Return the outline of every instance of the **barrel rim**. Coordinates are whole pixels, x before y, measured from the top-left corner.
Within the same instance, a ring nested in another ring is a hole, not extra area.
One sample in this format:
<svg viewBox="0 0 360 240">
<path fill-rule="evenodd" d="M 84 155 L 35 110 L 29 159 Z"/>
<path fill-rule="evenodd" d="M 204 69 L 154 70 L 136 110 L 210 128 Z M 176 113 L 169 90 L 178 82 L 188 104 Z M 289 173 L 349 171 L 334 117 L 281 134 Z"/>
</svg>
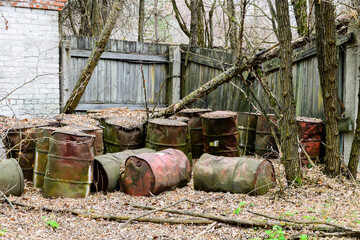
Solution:
<svg viewBox="0 0 360 240">
<path fill-rule="evenodd" d="M 201 114 L 201 118 L 208 119 L 224 119 L 233 118 L 238 116 L 237 112 L 229 111 L 215 111 L 213 112 L 209 112 L 202 115 Z"/>
<path fill-rule="evenodd" d="M 95 136 L 88 134 L 87 134 L 83 132 L 74 130 L 59 128 L 59 129 L 52 132 L 51 135 L 54 135 L 58 133 L 61 134 L 71 135 L 75 136 L 84 137 L 88 137 L 95 138 Z M 58 141 L 57 139 L 56 141 Z"/>
<path fill-rule="evenodd" d="M 142 121 L 137 121 L 129 118 L 119 117 L 111 117 L 104 119 L 104 120 L 107 125 L 111 125 L 114 126 L 128 130 L 137 129 L 142 129 L 142 128 L 144 124 Z M 134 123 L 134 126 L 122 126 L 124 125 L 113 123 L 117 120 L 125 120 Z"/>
<path fill-rule="evenodd" d="M 167 119 L 155 118 L 156 119 L 151 119 L 148 121 L 149 123 L 161 126 L 180 127 L 187 127 L 188 125 L 188 124 L 182 121 L 176 120 Z M 172 123 L 174 124 L 171 124 Z"/>
</svg>

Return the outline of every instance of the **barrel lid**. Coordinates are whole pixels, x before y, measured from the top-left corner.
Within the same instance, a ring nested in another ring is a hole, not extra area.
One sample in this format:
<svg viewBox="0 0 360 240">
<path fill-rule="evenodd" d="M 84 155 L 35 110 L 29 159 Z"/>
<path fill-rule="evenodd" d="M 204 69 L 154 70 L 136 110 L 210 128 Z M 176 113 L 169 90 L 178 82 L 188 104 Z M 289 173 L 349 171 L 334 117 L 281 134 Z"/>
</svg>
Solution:
<svg viewBox="0 0 360 240">
<path fill-rule="evenodd" d="M 168 118 L 170 120 L 174 120 L 183 122 L 187 123 L 190 119 L 188 117 L 176 116 L 172 116 Z"/>
<path fill-rule="evenodd" d="M 297 119 L 296 120 L 300 122 L 304 122 L 315 123 L 320 123 L 323 121 L 320 119 L 308 117 L 300 116 L 295 118 Z"/>
<path fill-rule="evenodd" d="M 111 125 L 113 125 L 123 127 L 123 128 L 128 129 L 141 128 L 143 124 L 142 122 L 138 121 L 128 118 L 109 118 L 104 121 L 108 124 Z"/>
<path fill-rule="evenodd" d="M 188 109 L 184 109 L 179 112 L 181 113 L 194 113 L 211 112 L 211 109 L 199 108 L 186 108 Z"/>
<path fill-rule="evenodd" d="M 80 131 L 82 130 L 73 129 L 75 130 L 63 128 L 60 128 L 55 131 L 51 133 L 53 134 L 51 135 L 55 135 L 57 133 L 70 135 L 84 137 L 89 137 L 94 138 L 94 136 L 89 134 L 87 134 L 83 132 Z"/>
<path fill-rule="evenodd" d="M 177 120 L 162 119 L 158 118 L 160 119 L 153 119 L 149 120 L 149 124 L 150 123 L 158 125 L 167 126 L 187 126 L 187 123 Z"/>
<path fill-rule="evenodd" d="M 212 112 L 206 113 L 201 116 L 203 118 L 213 119 L 217 119 L 232 118 L 237 116 L 237 114 L 236 112 L 226 111 L 216 111 Z"/>
<path fill-rule="evenodd" d="M 62 129 L 66 129 L 78 131 L 82 131 L 84 132 L 96 130 L 101 130 L 101 128 L 97 126 L 92 125 L 88 125 L 86 124 L 81 126 L 77 125 L 67 125 L 63 127 L 60 128 Z"/>
</svg>

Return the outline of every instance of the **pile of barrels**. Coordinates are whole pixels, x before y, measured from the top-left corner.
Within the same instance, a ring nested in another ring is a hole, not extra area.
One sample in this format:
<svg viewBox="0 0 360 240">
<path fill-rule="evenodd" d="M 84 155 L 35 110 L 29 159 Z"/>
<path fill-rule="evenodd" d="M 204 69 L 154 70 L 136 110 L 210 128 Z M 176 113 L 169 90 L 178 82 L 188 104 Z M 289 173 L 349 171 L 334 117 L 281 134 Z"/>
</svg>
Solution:
<svg viewBox="0 0 360 240">
<path fill-rule="evenodd" d="M 239 113 L 227 111 L 217 111 L 213 112 L 209 109 L 184 109 L 168 119 L 150 119 L 147 123 L 133 119 L 120 117 L 112 117 L 90 121 L 62 118 L 50 124 L 14 127 L 7 130 L 7 137 L 2 140 L 7 152 L 7 159 L 0 160 L 0 190 L 8 194 L 21 195 L 24 189 L 24 178 L 33 182 L 33 187 L 42 189 L 44 197 L 54 198 L 62 196 L 76 198 L 85 197 L 91 192 L 119 190 L 132 195 L 150 196 L 172 188 L 186 185 L 190 180 L 193 167 L 194 189 L 206 191 L 229 191 L 235 193 L 264 194 L 273 186 L 275 180 L 273 167 L 269 159 L 277 157 L 277 146 L 272 134 L 279 134 L 274 115 L 263 116 L 252 113 Z M 298 118 L 299 136 L 302 147 L 312 159 L 319 158 L 322 127 L 320 119 Z M 306 165 L 306 156 L 301 152 L 301 157 Z M 193 158 L 198 160 L 193 164 Z M 4 185 L 8 189 L 1 189 Z"/>
</svg>

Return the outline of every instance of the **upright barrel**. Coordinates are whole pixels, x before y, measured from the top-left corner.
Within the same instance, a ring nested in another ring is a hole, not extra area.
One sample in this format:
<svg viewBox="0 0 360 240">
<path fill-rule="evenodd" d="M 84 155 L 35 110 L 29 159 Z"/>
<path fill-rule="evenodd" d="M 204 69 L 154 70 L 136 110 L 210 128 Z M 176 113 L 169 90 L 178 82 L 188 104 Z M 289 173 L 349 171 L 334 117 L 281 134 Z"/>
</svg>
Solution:
<svg viewBox="0 0 360 240">
<path fill-rule="evenodd" d="M 124 169 L 125 162 L 128 157 L 139 154 L 144 153 L 154 153 L 155 151 L 151 149 L 145 148 L 133 150 L 126 150 L 122 152 L 104 154 L 106 155 L 95 156 L 94 161 L 94 181 L 92 185 L 91 190 L 93 192 L 103 191 L 104 192 L 111 192 L 119 189 L 119 182 L 120 174 Z"/>
<path fill-rule="evenodd" d="M 269 158 L 269 159 L 278 157 L 278 148 L 275 140 L 272 134 L 270 126 L 265 116 L 262 115 L 258 116 L 256 131 L 255 146 L 255 153 L 260 156 L 265 158 Z M 270 115 L 267 115 L 270 120 L 275 123 L 277 122 L 275 116 L 272 114 L 268 114 Z M 275 133 L 275 134 L 279 135 L 278 128 L 274 125 L 273 125 Z"/>
<path fill-rule="evenodd" d="M 257 121 L 258 115 L 254 113 L 244 112 L 239 112 L 238 115 L 238 124 L 240 147 L 240 155 L 253 155 L 255 152 L 255 143 L 256 131 Z"/>
<path fill-rule="evenodd" d="M 125 118 L 110 118 L 105 120 L 104 138 L 104 142 L 106 151 L 106 153 L 110 153 L 119 152 L 130 149 L 137 149 L 143 147 L 143 125 L 141 122 Z"/>
<path fill-rule="evenodd" d="M 24 190 L 24 179 L 23 172 L 17 160 L 12 158 L 8 159 L 0 159 L 0 191 L 1 191 L 7 195 L 10 195 L 21 196 Z"/>
<path fill-rule="evenodd" d="M 321 119 L 318 119 L 306 117 L 297 117 L 297 122 L 299 129 L 299 140 L 301 145 L 310 157 L 312 160 L 317 161 L 320 156 L 321 138 L 322 134 L 322 130 L 323 124 Z M 309 164 L 309 163 L 306 156 L 303 152 L 303 149 L 300 156 L 303 165 L 305 165 Z"/>
<path fill-rule="evenodd" d="M 36 129 L 36 133 L 37 141 L 36 145 L 35 162 L 33 178 L 33 184 L 34 188 L 37 188 L 42 189 L 43 187 L 45 173 L 46 169 L 47 161 L 47 157 L 49 150 L 50 144 L 51 133 L 58 129 L 59 128 L 53 127 L 41 127 Z"/>
<path fill-rule="evenodd" d="M 125 166 L 125 170 L 121 177 L 121 190 L 128 194 L 136 196 L 150 196 L 153 194 L 158 194 L 164 191 L 172 188 L 185 186 L 190 181 L 191 171 L 190 161 L 183 152 L 177 149 L 168 149 L 155 153 L 145 153 L 129 157 L 126 161 Z"/>
<path fill-rule="evenodd" d="M 214 112 L 206 113 L 201 116 L 202 120 L 202 131 L 204 138 L 204 151 L 211 154 L 216 155 L 224 156 L 235 157 L 239 156 L 239 144 L 238 121 L 237 112 L 223 111 L 216 111 Z"/>
<path fill-rule="evenodd" d="M 201 115 L 208 112 L 211 112 L 211 109 L 210 109 L 188 108 L 190 109 L 184 109 L 179 112 L 179 116 L 181 116 L 189 118 L 189 122 L 188 123 L 190 130 L 190 136 L 192 155 L 195 158 L 199 158 L 204 152 L 204 142 L 202 132 L 202 124 Z"/>
<path fill-rule="evenodd" d="M 80 198 L 86 197 L 90 192 L 90 185 L 93 180 L 93 165 L 94 159 L 93 148 L 94 136 L 77 131 L 63 130 L 54 131 L 50 142 L 50 148 L 48 156 L 48 162 L 44 179 L 43 196 L 49 198 L 63 197 Z"/>
<path fill-rule="evenodd" d="M 255 195 L 260 195 L 265 194 L 268 190 L 274 186 L 275 180 L 274 168 L 270 161 L 264 159 L 251 157 L 230 157 L 216 156 L 208 154 L 203 154 L 196 164 L 195 164 L 193 173 L 194 189 L 197 190 L 218 192 L 219 191 L 224 192 L 239 193 Z"/>
<path fill-rule="evenodd" d="M 7 134 L 3 140 L 3 143 L 6 149 L 8 158 L 14 158 L 18 161 L 23 172 L 24 178 L 30 181 L 34 180 L 33 179 L 33 172 L 35 160 L 35 150 L 36 142 L 35 125 L 24 125 L 22 126 L 14 127 L 7 130 Z"/>
</svg>

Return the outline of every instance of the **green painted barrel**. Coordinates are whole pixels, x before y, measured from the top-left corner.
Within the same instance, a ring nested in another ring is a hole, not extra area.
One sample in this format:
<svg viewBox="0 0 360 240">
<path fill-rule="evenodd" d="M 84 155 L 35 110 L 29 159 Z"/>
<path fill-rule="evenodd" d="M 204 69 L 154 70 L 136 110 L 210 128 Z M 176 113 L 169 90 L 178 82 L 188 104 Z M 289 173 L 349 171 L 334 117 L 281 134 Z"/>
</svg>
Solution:
<svg viewBox="0 0 360 240">
<path fill-rule="evenodd" d="M 77 131 L 72 131 L 62 129 L 64 130 L 58 130 L 52 133 L 52 137 L 50 140 L 50 146 L 43 188 L 43 196 L 49 198 L 63 197 L 80 198 L 86 197 L 90 192 L 90 186 L 93 180 L 93 167 L 94 159 L 93 148 L 94 136 Z"/>
<path fill-rule="evenodd" d="M 148 121 L 145 147 L 153 149 L 157 151 L 165 150 L 169 148 L 178 149 L 182 151 L 186 154 L 192 164 L 192 158 L 190 146 L 189 141 L 189 135 L 188 124 L 185 122 L 175 120 L 163 119 L 152 119 Z"/>
<path fill-rule="evenodd" d="M 254 113 L 240 112 L 238 114 L 238 123 L 239 137 L 240 155 L 253 155 L 255 152 L 255 147 L 254 142 L 255 144 L 256 131 L 257 121 L 258 115 Z"/>
<path fill-rule="evenodd" d="M 24 190 L 24 179 L 23 172 L 17 160 L 12 158 L 8 159 L 0 159 L 0 191 L 1 191 L 7 195 L 10 195 L 21 196 Z"/>
<path fill-rule="evenodd" d="M 121 172 L 124 171 L 124 165 L 127 158 L 131 156 L 143 153 L 154 153 L 155 151 L 151 149 L 145 148 L 133 150 L 128 150 L 121 152 L 104 154 L 106 155 L 95 156 L 94 161 L 94 181 L 91 187 L 91 192 L 97 192 L 101 191 L 106 192 L 111 192 L 119 189 L 119 180 Z"/>
<path fill-rule="evenodd" d="M 208 154 L 203 154 L 194 167 L 193 175 L 194 187 L 195 190 L 219 192 L 244 193 L 242 194 L 260 195 L 264 194 L 275 185 L 275 179 L 274 168 L 270 161 L 261 158 L 247 157 L 230 157 L 216 156 Z"/>
<path fill-rule="evenodd" d="M 37 139 L 35 157 L 35 162 L 33 180 L 33 184 L 34 188 L 37 188 L 42 189 L 43 187 L 45 173 L 46 169 L 47 161 L 47 157 L 49 150 L 49 142 L 51 137 L 51 133 L 58 129 L 59 128 L 53 127 L 41 127 L 37 129 L 36 128 L 36 133 Z"/>
<path fill-rule="evenodd" d="M 106 153 L 110 153 L 119 152 L 130 149 L 137 149 L 143 147 L 144 142 L 143 141 L 143 125 L 141 122 L 125 118 L 110 118 L 105 120 L 104 138 L 104 142 Z"/>
</svg>

